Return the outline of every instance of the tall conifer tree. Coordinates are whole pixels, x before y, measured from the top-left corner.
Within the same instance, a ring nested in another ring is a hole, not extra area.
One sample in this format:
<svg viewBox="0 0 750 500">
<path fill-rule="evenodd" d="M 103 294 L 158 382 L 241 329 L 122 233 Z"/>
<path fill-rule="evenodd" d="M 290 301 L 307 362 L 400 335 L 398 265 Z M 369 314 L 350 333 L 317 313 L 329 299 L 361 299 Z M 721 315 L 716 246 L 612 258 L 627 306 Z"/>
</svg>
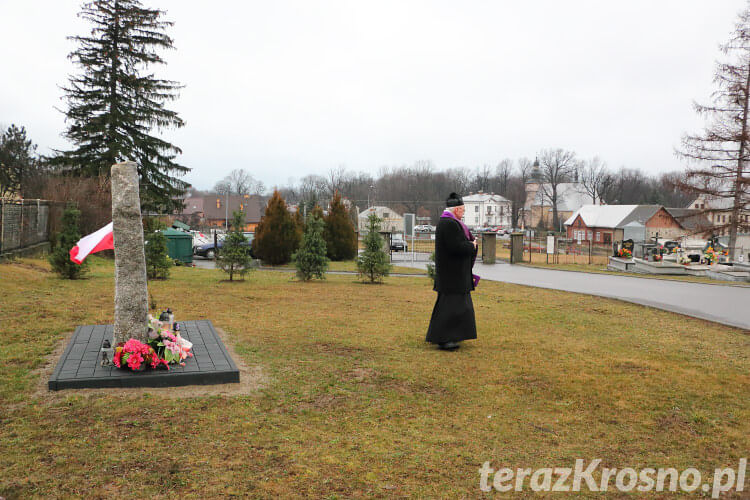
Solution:
<svg viewBox="0 0 750 500">
<path fill-rule="evenodd" d="M 364 239 L 364 250 L 357 258 L 357 263 L 358 275 L 363 279 L 368 279 L 370 283 L 381 282 L 383 278 L 389 275 L 391 268 L 390 259 L 388 255 L 384 250 L 384 238 L 379 234 L 381 222 L 384 220 L 371 213 L 368 217 L 367 233 Z"/>
<path fill-rule="evenodd" d="M 329 258 L 334 261 L 352 260 L 357 254 L 357 237 L 351 220 L 341 197 L 340 193 L 336 191 L 332 200 L 328 214 L 325 218 L 325 223 L 324 236 L 326 243 Z"/>
<path fill-rule="evenodd" d="M 325 279 L 325 272 L 328 268 L 329 260 L 326 256 L 326 244 L 323 237 L 324 225 L 323 219 L 314 211 L 308 218 L 305 229 L 300 248 L 293 256 L 298 278 L 303 281 L 309 281 L 315 278 L 320 279 Z"/>
<path fill-rule="evenodd" d="M 74 144 L 74 150 L 62 152 L 54 161 L 76 175 L 96 176 L 102 173 L 108 174 L 112 164 L 128 160 L 137 162 L 141 185 L 141 202 L 144 210 L 166 212 L 178 208 L 188 184 L 176 178 L 191 170 L 175 162 L 176 156 L 181 153 L 180 148 L 151 133 L 154 128 L 158 131 L 170 127 L 180 128 L 185 124 L 177 113 L 165 107 L 165 103 L 176 99 L 181 85 L 174 81 L 159 79 L 149 72 L 151 66 L 166 63 L 156 51 L 173 49 L 173 41 L 164 31 L 174 23 L 161 20 L 165 11 L 144 8 L 139 0 L 95 0 L 84 4 L 79 15 L 93 25 L 90 35 L 69 37 L 79 45 L 69 56 L 81 70 L 81 74 L 70 77 L 68 86 L 64 88 L 68 108 L 65 114 L 69 126 L 64 135 Z"/>
<path fill-rule="evenodd" d="M 217 265 L 225 272 L 229 274 L 230 281 L 233 281 L 234 275 L 237 274 L 244 280 L 245 274 L 252 269 L 252 259 L 250 255 L 250 250 L 246 244 L 246 240 L 243 234 L 243 230 L 245 215 L 243 211 L 233 211 L 232 230 L 227 234 L 217 260 Z"/>
<path fill-rule="evenodd" d="M 253 253 L 264 262 L 273 265 L 278 265 L 290 262 L 293 253 L 299 247 L 302 236 L 301 230 L 295 222 L 278 190 L 274 190 L 273 196 L 269 200 L 263 216 L 255 231 L 255 237 L 253 241 Z"/>
</svg>

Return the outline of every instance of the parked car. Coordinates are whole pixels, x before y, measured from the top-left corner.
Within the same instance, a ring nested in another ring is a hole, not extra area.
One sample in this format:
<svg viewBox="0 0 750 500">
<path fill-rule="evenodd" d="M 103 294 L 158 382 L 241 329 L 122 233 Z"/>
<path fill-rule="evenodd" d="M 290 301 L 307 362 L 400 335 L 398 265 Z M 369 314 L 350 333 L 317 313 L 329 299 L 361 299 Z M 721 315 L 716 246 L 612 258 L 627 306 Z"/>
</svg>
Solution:
<svg viewBox="0 0 750 500">
<path fill-rule="evenodd" d="M 408 246 L 406 242 L 401 234 L 393 234 L 391 238 L 390 250 L 393 251 L 404 251 L 404 252 L 408 251 Z"/>
<path fill-rule="evenodd" d="M 434 232 L 436 228 L 431 225 L 428 224 L 424 225 L 418 225 L 413 228 L 417 232 Z"/>
<path fill-rule="evenodd" d="M 215 258 L 216 250 L 213 242 L 196 246 L 194 249 L 194 255 L 210 259 Z M 246 241 L 243 245 L 247 246 L 251 257 L 255 258 L 252 252 L 252 241 L 254 238 L 254 233 L 242 233 L 245 237 Z M 222 240 L 218 241 L 218 250 L 220 251 L 225 241 Z"/>
</svg>

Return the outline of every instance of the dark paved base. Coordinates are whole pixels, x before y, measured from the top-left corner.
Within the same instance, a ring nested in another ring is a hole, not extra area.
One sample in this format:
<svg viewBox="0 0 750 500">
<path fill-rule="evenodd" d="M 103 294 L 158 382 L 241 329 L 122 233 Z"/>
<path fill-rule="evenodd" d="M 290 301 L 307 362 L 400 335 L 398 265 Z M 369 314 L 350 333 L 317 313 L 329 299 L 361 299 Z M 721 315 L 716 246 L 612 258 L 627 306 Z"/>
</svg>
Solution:
<svg viewBox="0 0 750 500">
<path fill-rule="evenodd" d="M 153 370 L 149 369 L 139 373 L 119 369 L 114 366 L 101 366 L 100 349 L 105 336 L 112 341 L 113 325 L 95 325 L 79 326 L 57 365 L 49 381 L 49 390 L 82 388 L 153 387 L 239 383 L 239 371 L 209 320 L 180 322 L 180 332 L 183 337 L 193 343 L 192 351 L 195 356 L 184 361 L 187 366 L 170 365 L 170 370 L 162 369 Z"/>
</svg>

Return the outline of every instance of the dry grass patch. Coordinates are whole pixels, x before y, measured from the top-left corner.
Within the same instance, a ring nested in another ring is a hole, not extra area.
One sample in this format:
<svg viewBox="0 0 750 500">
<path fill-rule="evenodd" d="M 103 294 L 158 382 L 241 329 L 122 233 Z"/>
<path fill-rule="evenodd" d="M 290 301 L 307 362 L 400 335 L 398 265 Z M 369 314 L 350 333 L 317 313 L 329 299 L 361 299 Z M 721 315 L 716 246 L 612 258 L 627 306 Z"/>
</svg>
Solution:
<svg viewBox="0 0 750 500">
<path fill-rule="evenodd" d="M 95 258 L 88 279 L 69 283 L 32 266 L 0 265 L 0 497 L 17 498 L 131 496 L 134 483 L 139 485 L 138 496 L 151 498 L 248 496 L 259 498 L 319 497 L 338 498 L 411 496 L 457 498 L 479 497 L 478 469 L 484 461 L 508 467 L 569 467 L 576 458 L 601 458 L 608 467 L 696 467 L 703 471 L 736 464 L 750 446 L 750 337 L 746 332 L 639 306 L 600 298 L 484 281 L 474 295 L 479 337 L 455 352 L 441 352 L 423 342 L 435 296 L 424 278 L 389 278 L 383 286 L 361 286 L 350 276 L 333 276 L 321 283 L 298 283 L 284 273 L 259 271 L 239 285 L 220 283 L 221 271 L 174 267 L 171 280 L 150 285 L 159 308 L 172 307 L 179 319 L 211 319 L 234 350 L 234 361 L 262 371 L 262 384 L 243 394 L 199 394 L 179 387 L 174 398 L 150 389 L 136 393 L 67 391 L 53 396 L 39 392 L 47 359 L 76 325 L 112 322 L 113 283 L 111 262 Z"/>
</svg>

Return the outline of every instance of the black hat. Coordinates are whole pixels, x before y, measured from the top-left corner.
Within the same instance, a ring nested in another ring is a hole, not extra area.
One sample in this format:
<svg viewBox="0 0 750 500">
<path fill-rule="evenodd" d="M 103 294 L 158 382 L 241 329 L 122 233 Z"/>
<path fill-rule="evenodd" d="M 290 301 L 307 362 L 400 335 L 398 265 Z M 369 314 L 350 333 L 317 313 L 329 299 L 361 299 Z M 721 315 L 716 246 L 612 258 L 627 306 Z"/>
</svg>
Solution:
<svg viewBox="0 0 750 500">
<path fill-rule="evenodd" d="M 462 199 L 459 195 L 454 192 L 451 192 L 446 202 L 446 206 L 449 207 L 453 207 L 465 205 Z"/>
</svg>

